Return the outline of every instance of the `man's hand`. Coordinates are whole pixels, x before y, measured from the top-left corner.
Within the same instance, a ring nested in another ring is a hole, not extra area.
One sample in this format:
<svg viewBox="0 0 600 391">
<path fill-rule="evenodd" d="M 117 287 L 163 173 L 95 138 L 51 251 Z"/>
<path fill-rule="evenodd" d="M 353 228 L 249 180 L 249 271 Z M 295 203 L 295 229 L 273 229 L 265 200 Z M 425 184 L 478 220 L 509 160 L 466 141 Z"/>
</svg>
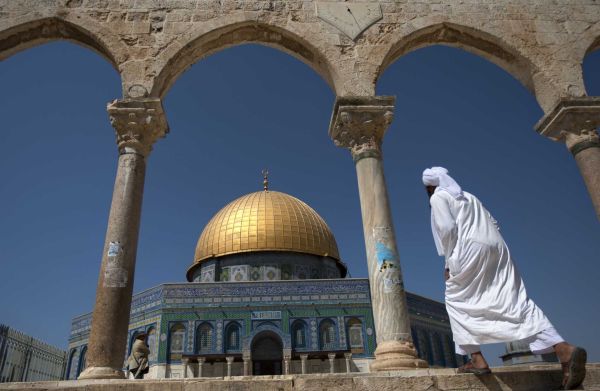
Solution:
<svg viewBox="0 0 600 391">
<path fill-rule="evenodd" d="M 445 269 L 444 271 L 444 275 L 446 282 L 450 277 L 450 273 L 449 269 Z"/>
</svg>

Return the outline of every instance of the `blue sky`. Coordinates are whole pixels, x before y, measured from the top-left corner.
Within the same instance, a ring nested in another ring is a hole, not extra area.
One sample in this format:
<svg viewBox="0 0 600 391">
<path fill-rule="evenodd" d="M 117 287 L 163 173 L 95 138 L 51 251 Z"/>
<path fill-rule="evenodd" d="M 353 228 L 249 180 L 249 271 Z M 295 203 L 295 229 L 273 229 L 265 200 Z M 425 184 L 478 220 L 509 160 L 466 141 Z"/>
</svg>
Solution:
<svg viewBox="0 0 600 391">
<path fill-rule="evenodd" d="M 565 338 L 588 348 L 591 360 L 600 362 L 600 345 L 594 324 L 598 324 L 600 226 L 573 158 L 564 146 L 537 135 L 532 126 L 543 115 L 534 97 L 507 73 L 489 62 L 461 50 L 438 46 L 412 52 L 392 64 L 377 84 L 377 94 L 397 96 L 396 117 L 384 140 L 384 160 L 405 283 L 409 291 L 443 301 L 442 259 L 436 255 L 430 231 L 428 202 L 421 183 L 421 170 L 432 165 L 446 166 L 463 188 L 477 195 L 498 221 L 531 296 L 538 303 Z M 312 206 L 325 218 L 335 234 L 343 258 L 353 277 L 367 277 L 355 171 L 349 152 L 335 147 L 326 134 L 335 97 L 325 82 L 305 64 L 277 50 L 256 45 L 246 45 L 224 50 L 194 65 L 174 85 L 163 101 L 172 132 L 157 143 L 148 163 L 135 283 L 135 292 L 163 283 L 184 281 L 200 231 L 214 213 L 235 197 L 262 189 L 261 169 L 270 168 L 272 189 L 295 195 Z M 116 140 L 105 110 L 107 102 L 121 96 L 118 73 L 103 59 L 91 51 L 69 43 L 54 42 L 18 54 L 0 63 L 0 111 L 3 122 L 0 138 L 0 321 L 65 349 L 72 317 L 92 310 L 117 161 Z M 589 95 L 600 95 L 600 53 L 592 53 L 583 65 Z M 483 350 L 492 358 L 502 353 L 502 345 Z"/>
</svg>

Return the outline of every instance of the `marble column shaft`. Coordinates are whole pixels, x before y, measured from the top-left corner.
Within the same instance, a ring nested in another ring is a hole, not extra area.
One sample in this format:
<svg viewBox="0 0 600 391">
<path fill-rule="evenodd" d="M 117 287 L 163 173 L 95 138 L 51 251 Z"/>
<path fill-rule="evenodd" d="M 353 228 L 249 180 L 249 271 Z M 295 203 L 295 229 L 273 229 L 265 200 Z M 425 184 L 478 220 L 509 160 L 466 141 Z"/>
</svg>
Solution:
<svg viewBox="0 0 600 391">
<path fill-rule="evenodd" d="M 330 373 L 335 373 L 335 360 L 336 354 L 334 353 L 329 353 L 328 356 L 330 367 Z"/>
<path fill-rule="evenodd" d="M 185 358 L 182 358 L 181 362 L 183 367 L 183 378 L 188 378 L 189 372 L 189 359 Z"/>
<path fill-rule="evenodd" d="M 600 125 L 600 97 L 580 97 L 578 98 L 564 98 L 560 100 L 551 112 L 546 115 L 536 124 L 535 129 L 541 134 L 555 141 L 564 141 L 567 147 L 575 159 L 595 209 L 597 217 L 600 221 L 600 139 L 597 130 Z"/>
<path fill-rule="evenodd" d="M 351 367 L 351 361 L 352 353 L 344 353 L 346 369 L 347 374 L 348 373 L 352 372 Z"/>
<path fill-rule="evenodd" d="M 230 356 L 231 357 L 226 357 L 227 367 L 227 377 L 231 377 L 232 375 L 232 366 L 234 359 L 234 357 Z"/>
<path fill-rule="evenodd" d="M 204 364 L 206 360 L 206 358 L 204 357 L 199 357 L 198 360 L 198 377 L 203 377 L 203 370 Z"/>
<path fill-rule="evenodd" d="M 337 99 L 329 133 L 335 144 L 350 150 L 356 167 L 366 251 L 372 304 L 377 340 L 376 359 L 371 365 L 371 370 L 378 371 L 407 368 L 426 367 L 427 363 L 417 358 L 417 353 L 412 343 L 408 309 L 401 271 L 383 165 L 381 146 L 383 136 L 393 118 L 395 97 L 348 97 Z"/>
<path fill-rule="evenodd" d="M 122 370 L 126 347 L 132 294 L 146 164 L 145 160 L 157 138 L 164 136 L 168 129 L 160 101 L 156 100 L 146 101 L 116 101 L 108 105 L 108 110 L 112 124 L 116 131 L 119 156 L 114 189 L 96 294 L 87 354 L 87 367 L 80 375 L 79 379 L 92 379 L 125 378 Z"/>
<path fill-rule="evenodd" d="M 300 355 L 301 361 L 301 372 L 302 374 L 306 374 L 307 372 L 307 365 L 306 367 L 308 355 L 304 354 L 302 354 Z"/>
</svg>

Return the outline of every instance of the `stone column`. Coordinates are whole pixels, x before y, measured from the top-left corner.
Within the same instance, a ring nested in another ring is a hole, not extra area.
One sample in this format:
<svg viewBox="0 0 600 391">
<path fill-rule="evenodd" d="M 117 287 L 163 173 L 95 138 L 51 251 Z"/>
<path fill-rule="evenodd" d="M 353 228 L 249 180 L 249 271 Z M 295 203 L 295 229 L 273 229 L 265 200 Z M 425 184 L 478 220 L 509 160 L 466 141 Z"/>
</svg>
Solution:
<svg viewBox="0 0 600 391">
<path fill-rule="evenodd" d="M 187 378 L 188 376 L 188 371 L 189 359 L 187 358 L 182 358 L 181 361 L 183 368 L 183 378 Z"/>
<path fill-rule="evenodd" d="M 232 364 L 234 360 L 234 357 L 230 356 L 228 357 L 226 357 L 227 365 L 227 377 L 231 377 L 232 368 Z"/>
<path fill-rule="evenodd" d="M 348 373 L 352 372 L 351 363 L 351 361 L 352 353 L 344 353 L 346 369 L 347 374 Z"/>
<path fill-rule="evenodd" d="M 328 353 L 328 357 L 330 366 L 330 373 L 335 373 L 335 360 L 336 354 L 334 353 Z"/>
<path fill-rule="evenodd" d="M 291 349 L 284 349 L 283 353 L 284 363 L 284 375 L 286 375 L 290 374 L 290 367 L 291 353 Z"/>
<path fill-rule="evenodd" d="M 243 352 L 243 375 L 246 376 L 251 376 L 252 374 L 251 368 L 252 368 L 251 356 L 250 352 Z"/>
<path fill-rule="evenodd" d="M 146 159 L 155 141 L 169 131 L 160 100 L 147 100 L 133 101 L 125 100 L 111 102 L 107 107 L 111 122 L 116 131 L 119 154 L 118 165 L 100 271 L 92 320 L 87 356 L 87 368 L 80 374 L 79 379 L 96 379 L 125 378 L 122 370 L 126 347 L 135 265 L 145 175 Z"/>
<path fill-rule="evenodd" d="M 350 150 L 356 167 L 366 250 L 372 304 L 377 341 L 374 361 L 371 365 L 371 371 L 380 371 L 427 367 L 427 363 L 419 359 L 412 342 L 408 311 L 387 190 L 384 174 L 381 147 L 382 138 L 393 118 L 395 97 L 337 97 L 329 131 L 331 137 L 336 145 Z"/>
<path fill-rule="evenodd" d="M 576 161 L 595 209 L 597 217 L 600 221 L 600 138 L 596 129 L 600 126 L 600 97 L 584 97 L 582 98 L 565 98 L 558 103 L 555 108 L 538 122 L 535 127 L 538 132 L 556 141 L 564 141 L 567 147 L 574 157 Z"/>
<path fill-rule="evenodd" d="M 301 372 L 302 374 L 306 374 L 307 372 L 307 361 L 308 355 L 306 354 L 300 354 L 301 364 Z"/>
<path fill-rule="evenodd" d="M 206 358 L 204 357 L 198 357 L 198 377 L 203 377 L 203 367 L 206 360 Z"/>
</svg>

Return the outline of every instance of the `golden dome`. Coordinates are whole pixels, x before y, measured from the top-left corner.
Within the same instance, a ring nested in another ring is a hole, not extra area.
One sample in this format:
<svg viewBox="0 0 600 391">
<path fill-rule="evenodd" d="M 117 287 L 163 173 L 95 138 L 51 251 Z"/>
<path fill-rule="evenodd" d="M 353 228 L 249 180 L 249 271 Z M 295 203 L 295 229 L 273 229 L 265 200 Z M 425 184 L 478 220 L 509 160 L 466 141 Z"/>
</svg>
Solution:
<svg viewBox="0 0 600 391">
<path fill-rule="evenodd" d="M 287 251 L 312 254 L 320 256 L 327 256 L 339 261 L 339 254 L 335 239 L 331 231 L 323 219 L 307 204 L 296 198 L 287 194 L 270 190 L 247 194 L 233 201 L 219 211 L 209 222 L 201 234 L 196 248 L 194 262 L 188 273 L 202 261 L 209 258 L 238 253 L 262 251 Z"/>
</svg>

